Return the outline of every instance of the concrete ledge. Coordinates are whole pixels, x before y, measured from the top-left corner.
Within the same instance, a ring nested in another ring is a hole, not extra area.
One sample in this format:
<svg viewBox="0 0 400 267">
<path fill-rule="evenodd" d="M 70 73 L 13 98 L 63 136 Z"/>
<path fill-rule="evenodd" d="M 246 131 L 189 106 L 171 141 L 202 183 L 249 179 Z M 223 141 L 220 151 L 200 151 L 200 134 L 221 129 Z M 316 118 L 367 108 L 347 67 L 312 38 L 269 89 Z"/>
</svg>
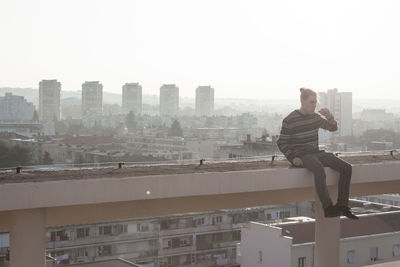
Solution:
<svg viewBox="0 0 400 267">
<path fill-rule="evenodd" d="M 153 216 L 195 211 L 203 211 L 230 208 L 237 208 L 291 202 L 314 200 L 314 181 L 312 173 L 305 169 L 272 168 L 268 169 L 226 172 L 197 173 L 135 177 L 71 180 L 52 181 L 37 183 L 0 184 L 0 230 L 7 228 L 7 211 L 46 208 L 46 225 L 59 225 L 139 217 Z M 400 192 L 400 162 L 384 162 L 353 165 L 353 173 L 351 189 L 351 195 L 362 195 Z M 327 181 L 331 191 L 337 188 L 338 173 L 326 167 Z"/>
<path fill-rule="evenodd" d="M 291 169 L 281 168 L 276 169 L 251 170 L 228 172 L 217 172 L 182 174 L 145 176 L 141 177 L 126 177 L 122 178 L 114 177 L 99 179 L 70 180 L 52 181 L 37 183 L 0 184 L 0 211 L 36 208 L 89 204 L 124 201 L 184 197 L 227 194 L 301 188 L 314 186 L 313 174 L 305 169 Z M 353 166 L 352 184 L 393 181 L 400 180 L 400 162 L 386 162 L 380 163 Z M 338 173 L 329 168 L 325 168 L 327 175 L 327 185 L 337 185 Z M 151 194 L 146 194 L 147 190 Z"/>
</svg>

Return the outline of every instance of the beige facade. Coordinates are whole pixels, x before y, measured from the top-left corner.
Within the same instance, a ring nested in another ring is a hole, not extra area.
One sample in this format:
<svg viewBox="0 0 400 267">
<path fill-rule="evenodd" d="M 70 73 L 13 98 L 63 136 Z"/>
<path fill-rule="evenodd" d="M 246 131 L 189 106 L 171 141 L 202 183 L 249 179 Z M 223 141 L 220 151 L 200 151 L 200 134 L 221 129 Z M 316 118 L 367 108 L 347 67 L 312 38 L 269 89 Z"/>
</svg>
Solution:
<svg viewBox="0 0 400 267">
<path fill-rule="evenodd" d="M 313 235 L 314 231 L 308 228 L 314 225 L 314 221 L 309 222 L 297 222 L 290 225 L 285 223 L 270 225 L 253 222 L 245 225 L 242 229 L 242 238 L 240 248 L 240 258 L 242 266 L 268 266 L 296 267 L 315 266 L 315 244 Z M 341 236 L 347 236 L 340 238 L 340 246 L 339 267 L 348 267 L 352 266 L 359 267 L 380 263 L 389 262 L 395 262 L 392 264 L 397 264 L 400 259 L 400 231 L 393 231 L 400 229 L 395 223 L 390 227 L 390 221 L 398 222 L 400 218 L 400 212 L 385 213 L 369 215 L 360 215 L 360 221 L 350 221 L 342 217 L 341 230 Z M 261 254 L 266 260 L 259 260 Z"/>
</svg>

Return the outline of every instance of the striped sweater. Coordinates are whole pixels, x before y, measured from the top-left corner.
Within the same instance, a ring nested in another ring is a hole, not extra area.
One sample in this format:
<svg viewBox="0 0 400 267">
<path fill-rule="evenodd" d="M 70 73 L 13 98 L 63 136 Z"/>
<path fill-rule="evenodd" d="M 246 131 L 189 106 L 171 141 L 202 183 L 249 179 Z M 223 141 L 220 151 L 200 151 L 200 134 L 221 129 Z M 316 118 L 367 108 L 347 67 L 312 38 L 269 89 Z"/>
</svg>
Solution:
<svg viewBox="0 0 400 267">
<path fill-rule="evenodd" d="M 283 119 L 282 126 L 279 138 L 277 141 L 277 145 L 279 149 L 293 165 L 292 161 L 295 157 L 299 157 L 306 154 L 319 151 L 318 136 L 319 127 L 333 132 L 337 130 L 337 122 L 333 123 L 329 123 L 327 120 L 316 113 L 304 115 L 299 109 L 296 109 Z"/>
</svg>

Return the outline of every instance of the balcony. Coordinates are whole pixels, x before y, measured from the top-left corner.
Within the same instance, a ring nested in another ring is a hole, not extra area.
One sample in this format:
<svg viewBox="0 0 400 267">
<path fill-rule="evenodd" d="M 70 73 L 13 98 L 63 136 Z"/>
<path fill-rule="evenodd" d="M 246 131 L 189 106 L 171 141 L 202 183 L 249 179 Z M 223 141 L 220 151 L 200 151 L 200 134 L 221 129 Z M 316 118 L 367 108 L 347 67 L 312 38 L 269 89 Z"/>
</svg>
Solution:
<svg viewBox="0 0 400 267">
<path fill-rule="evenodd" d="M 316 197 L 312 175 L 307 169 L 291 168 L 286 160 L 264 159 L 219 162 L 203 164 L 173 164 L 126 167 L 120 169 L 116 167 L 88 169 L 54 171 L 50 170 L 0 174 L 0 232 L 10 232 L 11 246 L 11 267 L 34 266 L 44 266 L 45 242 L 45 228 L 70 224 L 79 224 L 173 214 L 249 207 L 291 202 L 313 201 Z M 388 155 L 346 156 L 345 160 L 353 164 L 353 173 L 351 189 L 351 196 L 357 196 L 400 192 L 400 161 Z M 317 201 L 315 238 L 316 242 L 316 266 L 338 266 L 339 256 L 339 218 L 325 219 L 322 214 L 322 210 Z M 338 174 L 330 168 L 326 168 L 328 186 L 333 200 L 337 189 Z"/>
</svg>

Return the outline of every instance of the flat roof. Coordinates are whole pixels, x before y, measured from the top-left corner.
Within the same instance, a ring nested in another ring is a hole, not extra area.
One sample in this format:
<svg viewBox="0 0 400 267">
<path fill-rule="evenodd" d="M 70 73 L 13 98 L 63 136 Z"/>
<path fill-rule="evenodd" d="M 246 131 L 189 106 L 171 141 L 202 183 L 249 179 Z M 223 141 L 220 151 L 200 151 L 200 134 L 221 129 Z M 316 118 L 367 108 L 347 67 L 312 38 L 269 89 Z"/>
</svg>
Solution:
<svg viewBox="0 0 400 267">
<path fill-rule="evenodd" d="M 359 215 L 359 220 L 351 220 L 342 216 L 340 222 L 340 238 L 349 238 L 373 235 L 396 232 L 400 231 L 400 211 L 394 211 L 390 212 L 385 212 L 374 214 Z M 315 241 L 315 221 L 309 221 L 311 222 L 288 223 L 273 224 L 274 227 L 278 227 L 282 229 L 282 235 L 294 238 L 293 239 L 293 244 L 301 244 Z"/>
</svg>

